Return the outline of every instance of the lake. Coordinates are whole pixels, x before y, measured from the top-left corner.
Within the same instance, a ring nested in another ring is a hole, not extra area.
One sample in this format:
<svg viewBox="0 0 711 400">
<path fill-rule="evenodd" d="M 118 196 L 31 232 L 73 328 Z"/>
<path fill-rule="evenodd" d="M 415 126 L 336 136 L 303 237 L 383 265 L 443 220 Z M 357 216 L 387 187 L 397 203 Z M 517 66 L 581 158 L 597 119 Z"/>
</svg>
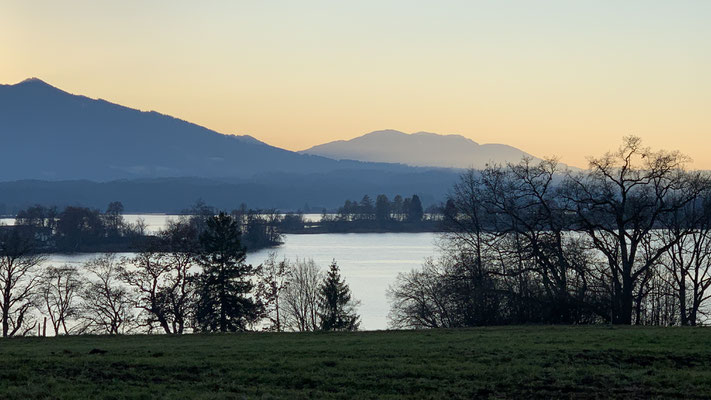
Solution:
<svg viewBox="0 0 711 400">
<path fill-rule="evenodd" d="M 283 245 L 276 248 L 266 249 L 247 254 L 247 262 L 256 265 L 262 263 L 268 256 L 270 252 L 275 252 L 278 260 L 286 257 L 292 260 L 311 258 L 325 271 L 333 259 L 337 261 L 343 277 L 350 286 L 354 298 L 362 301 L 359 310 L 362 320 L 361 329 L 368 330 L 386 329 L 389 306 L 386 296 L 386 290 L 394 281 L 398 273 L 409 271 L 420 266 L 426 257 L 436 256 L 437 250 L 435 243 L 436 233 L 369 233 L 367 234 L 333 234 L 285 235 Z M 52 254 L 44 263 L 57 265 L 68 264 L 79 266 L 99 254 Z M 155 216 L 141 215 L 149 227 L 158 228 L 167 220 L 167 216 Z M 118 256 L 129 256 L 132 254 L 118 254 Z M 130 217 L 126 216 L 128 221 L 133 222 Z"/>
<path fill-rule="evenodd" d="M 432 233 L 375 233 L 361 234 L 332 234 L 286 235 L 284 245 L 277 248 L 263 250 L 248 254 L 247 261 L 252 264 L 258 264 L 264 261 L 271 252 L 275 252 L 278 259 L 287 258 L 293 260 L 297 258 L 312 258 L 324 271 L 335 258 L 341 270 L 341 274 L 351 288 L 354 298 L 362 301 L 359 310 L 362 320 L 361 328 L 369 330 L 386 329 L 389 306 L 386 296 L 387 287 L 392 284 L 399 273 L 420 267 L 426 257 L 434 257 L 437 253 L 435 242 L 436 235 Z"/>
<path fill-rule="evenodd" d="M 386 290 L 395 280 L 398 273 L 409 271 L 420 267 L 426 257 L 433 257 L 437 255 L 437 248 L 435 244 L 436 233 L 352 233 L 350 234 L 318 234 L 300 235 L 296 234 L 284 235 L 284 244 L 276 248 L 264 249 L 247 255 L 247 262 L 256 265 L 262 263 L 271 252 L 275 252 L 278 259 L 287 258 L 291 260 L 302 259 L 312 259 L 325 271 L 335 258 L 341 270 L 341 274 L 351 288 L 354 298 L 362 301 L 359 310 L 362 320 L 361 329 L 373 330 L 386 329 L 389 306 L 386 296 Z M 178 219 L 179 215 L 157 214 L 124 214 L 124 221 L 134 224 L 140 219 L 144 222 L 148 233 L 154 233 L 165 227 L 169 221 Z M 56 265 L 70 264 L 78 266 L 100 254 L 54 254 L 49 256 L 45 263 Z M 304 214 L 305 219 L 311 221 L 319 221 L 322 214 Z M 14 218 L 2 218 L 0 224 L 14 225 Z M 118 256 L 131 256 L 131 254 L 118 254 Z"/>
</svg>

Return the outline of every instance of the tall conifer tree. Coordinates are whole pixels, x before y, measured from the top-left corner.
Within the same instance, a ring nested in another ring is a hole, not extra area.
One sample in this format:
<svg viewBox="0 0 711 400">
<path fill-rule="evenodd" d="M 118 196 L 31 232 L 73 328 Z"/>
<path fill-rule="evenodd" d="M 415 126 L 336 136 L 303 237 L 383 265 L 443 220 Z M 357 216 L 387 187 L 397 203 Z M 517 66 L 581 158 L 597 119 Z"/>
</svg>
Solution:
<svg viewBox="0 0 711 400">
<path fill-rule="evenodd" d="M 222 332 L 246 330 L 249 326 L 257 320 L 260 314 L 260 304 L 249 296 L 253 288 L 250 278 L 254 275 L 255 271 L 251 265 L 245 263 L 246 251 L 241 242 L 241 234 L 238 223 L 231 216 L 221 213 L 217 216 L 207 218 L 206 229 L 199 237 L 202 247 L 198 260 L 204 271 L 199 275 L 199 296 L 196 313 L 197 328 L 202 331 L 218 331 Z"/>
<path fill-rule="evenodd" d="M 320 329 L 327 331 L 352 331 L 357 330 L 360 323 L 360 317 L 355 310 L 359 303 L 358 301 L 352 299 L 350 288 L 341 277 L 339 272 L 339 268 L 335 259 L 330 266 L 327 274 L 319 290 L 319 305 Z"/>
</svg>

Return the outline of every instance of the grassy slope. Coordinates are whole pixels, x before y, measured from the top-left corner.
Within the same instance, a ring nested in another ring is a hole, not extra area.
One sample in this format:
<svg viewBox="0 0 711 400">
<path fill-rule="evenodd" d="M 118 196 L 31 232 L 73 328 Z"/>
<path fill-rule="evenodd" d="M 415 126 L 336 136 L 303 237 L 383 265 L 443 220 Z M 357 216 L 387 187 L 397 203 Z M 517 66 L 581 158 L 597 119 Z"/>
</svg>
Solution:
<svg viewBox="0 0 711 400">
<path fill-rule="evenodd" d="M 711 397 L 711 330 L 701 328 L 518 327 L 453 330 L 314 334 L 270 334 L 192 335 L 180 337 L 153 336 L 29 338 L 0 340 L 0 399 L 46 398 L 292 398 L 471 398 L 475 396 L 503 398 L 524 397 L 583 397 L 598 398 Z M 107 354 L 87 354 L 94 348 L 106 350 Z"/>
</svg>

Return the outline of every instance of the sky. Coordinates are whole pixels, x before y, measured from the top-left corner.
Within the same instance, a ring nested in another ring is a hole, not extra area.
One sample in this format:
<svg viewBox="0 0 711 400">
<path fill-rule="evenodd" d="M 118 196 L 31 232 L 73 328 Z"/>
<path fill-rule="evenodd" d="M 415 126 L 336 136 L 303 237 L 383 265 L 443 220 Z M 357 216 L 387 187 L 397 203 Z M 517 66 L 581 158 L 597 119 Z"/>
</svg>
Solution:
<svg viewBox="0 0 711 400">
<path fill-rule="evenodd" d="M 248 134 L 273 145 L 297 151 L 332 140 L 348 139 L 380 129 L 460 134 L 481 143 L 505 143 L 538 156 L 557 156 L 565 163 L 585 168 L 587 158 L 617 148 L 624 135 L 638 135 L 652 148 L 680 150 L 694 160 L 692 167 L 711 170 L 711 0 L 604 0 L 380 1 L 214 1 L 0 0 L 0 83 L 14 83 L 33 76 L 69 92 L 107 100 L 142 110 L 155 110 L 229 134 Z"/>
</svg>

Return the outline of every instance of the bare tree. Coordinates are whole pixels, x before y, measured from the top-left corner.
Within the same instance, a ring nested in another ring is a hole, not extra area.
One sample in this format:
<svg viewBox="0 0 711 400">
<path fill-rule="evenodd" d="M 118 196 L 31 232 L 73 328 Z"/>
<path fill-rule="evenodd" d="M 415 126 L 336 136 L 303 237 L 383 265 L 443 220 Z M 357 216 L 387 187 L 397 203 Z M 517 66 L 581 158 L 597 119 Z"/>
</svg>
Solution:
<svg viewBox="0 0 711 400">
<path fill-rule="evenodd" d="M 103 216 L 105 223 L 108 235 L 111 236 L 118 236 L 124 228 L 125 223 L 122 215 L 124 211 L 124 207 L 122 203 L 118 201 L 112 201 L 108 206 L 106 211 Z"/>
<path fill-rule="evenodd" d="M 2 321 L 2 336 L 5 337 L 28 334 L 35 326 L 35 324 L 30 325 L 27 320 L 31 317 L 30 312 L 36 303 L 36 289 L 39 279 L 39 275 L 36 270 L 44 258 L 34 251 L 34 237 L 30 234 L 22 234 L 19 229 L 12 229 L 10 232 L 0 237 L 0 317 Z"/>
<path fill-rule="evenodd" d="M 642 245 L 664 216 L 681 208 L 698 197 L 707 182 L 697 173 L 688 173 L 684 169 L 687 158 L 680 153 L 663 151 L 654 152 L 643 146 L 639 137 L 626 137 L 621 147 L 615 153 L 607 153 L 603 157 L 590 159 L 591 172 L 568 176 L 564 193 L 568 204 L 568 211 L 576 217 L 577 228 L 588 236 L 597 250 L 601 252 L 607 262 L 611 283 L 611 307 L 612 323 L 632 324 L 634 297 L 641 280 L 675 242 L 653 244 L 646 257 L 641 254 Z"/>
<path fill-rule="evenodd" d="M 291 270 L 291 266 L 287 258 L 280 261 L 276 261 L 276 255 L 273 251 L 264 263 L 258 269 L 258 277 L 257 292 L 265 307 L 265 315 L 272 324 L 265 329 L 280 332 L 283 330 L 282 293 L 288 288 Z"/>
<path fill-rule="evenodd" d="M 436 263 L 431 259 L 426 259 L 422 269 L 398 274 L 395 283 L 388 288 L 387 295 L 391 303 L 391 307 L 388 317 L 390 326 L 397 329 L 410 328 L 440 328 L 453 327 L 452 315 L 453 311 L 448 298 L 449 294 L 443 278 L 446 274 L 441 263 Z"/>
<path fill-rule="evenodd" d="M 129 223 L 124 223 L 124 234 L 129 235 L 142 236 L 146 236 L 147 225 L 144 219 L 139 217 L 133 224 Z"/>
<path fill-rule="evenodd" d="M 486 272 L 477 270 L 474 258 L 471 253 L 457 254 L 448 253 L 437 259 L 427 259 L 421 269 L 399 274 L 394 284 L 389 287 L 387 295 L 391 302 L 391 308 L 388 317 L 390 325 L 395 328 L 447 328 L 476 326 L 498 324 L 505 321 L 504 305 L 506 292 L 498 289 L 496 279 Z"/>
<path fill-rule="evenodd" d="M 178 334 L 183 333 L 193 319 L 193 312 L 196 299 L 195 286 L 196 275 L 190 271 L 195 264 L 196 257 L 200 248 L 198 237 L 198 232 L 194 225 L 181 223 L 172 223 L 160 234 L 166 246 L 166 256 L 172 272 L 172 280 L 168 290 L 168 301 L 172 318 L 173 332 Z"/>
<path fill-rule="evenodd" d="M 193 229 L 188 225 L 173 225 L 163 235 L 166 242 L 160 249 L 146 250 L 129 259 L 122 260 L 124 269 L 121 275 L 123 281 L 133 289 L 136 301 L 136 306 L 146 313 L 144 323 L 151 331 L 156 323 L 166 334 L 183 334 L 190 319 L 194 302 L 194 274 L 190 274 L 190 269 L 194 264 L 195 248 L 191 248 L 192 242 L 182 240 L 179 235 L 183 234 L 182 229 Z"/>
<path fill-rule="evenodd" d="M 133 328 L 135 320 L 133 309 L 135 301 L 131 298 L 130 293 L 123 285 L 120 280 L 122 268 L 113 255 L 107 254 L 87 262 L 84 267 L 90 278 L 82 292 L 81 315 L 84 325 L 80 328 L 80 332 L 93 332 L 111 334 L 124 334 Z"/>
<path fill-rule="evenodd" d="M 41 278 L 39 288 L 40 302 L 37 307 L 42 314 L 46 312 L 49 316 L 55 335 L 59 335 L 62 330 L 64 334 L 70 334 L 66 323 L 69 319 L 78 315 L 77 305 L 75 304 L 82 287 L 82 282 L 76 268 L 66 265 L 59 267 L 51 266 L 47 268 Z"/>
<path fill-rule="evenodd" d="M 674 243 L 668 249 L 666 255 L 659 260 L 666 272 L 663 276 L 671 286 L 677 300 L 678 310 L 678 317 L 680 325 L 696 325 L 703 311 L 703 305 L 711 296 L 707 291 L 711 285 L 711 205 L 709 195 L 705 194 L 703 201 L 695 201 L 690 203 L 685 207 L 673 213 L 663 220 L 663 229 L 655 230 L 653 240 L 663 243 Z"/>
<path fill-rule="evenodd" d="M 585 304 L 588 286 L 589 257 L 581 257 L 581 253 L 586 253 L 587 243 L 578 236 L 570 232 L 570 224 L 566 215 L 556 181 L 562 174 L 555 159 L 534 162 L 529 158 L 524 158 L 519 164 L 509 164 L 505 167 L 489 167 L 482 172 L 482 184 L 485 195 L 483 199 L 484 207 L 494 223 L 493 227 L 497 235 L 515 235 L 517 242 L 514 248 L 519 258 L 531 261 L 528 266 L 539 279 L 547 301 L 546 308 L 549 315 L 546 319 L 553 322 L 579 323 L 581 318 L 587 318 L 587 310 L 580 310 Z"/>
<path fill-rule="evenodd" d="M 136 307 L 146 312 L 142 324 L 148 328 L 149 333 L 157 323 L 163 331 L 168 334 L 174 333 L 170 321 L 168 298 L 168 289 L 171 285 L 171 268 L 162 252 L 144 251 L 129 259 L 121 259 L 122 269 L 120 274 L 121 280 L 133 289 Z"/>
<path fill-rule="evenodd" d="M 313 331 L 318 330 L 319 325 L 318 308 L 318 294 L 321 281 L 321 273 L 318 266 L 311 259 L 307 260 L 299 260 L 297 259 L 292 268 L 288 277 L 289 284 L 283 294 L 283 316 L 284 314 L 283 327 L 298 331 Z"/>
<path fill-rule="evenodd" d="M 454 185 L 453 190 L 448 199 L 442 226 L 444 230 L 441 245 L 444 250 L 456 253 L 464 251 L 471 253 L 479 268 L 483 270 L 483 266 L 487 244 L 492 239 L 488 211 L 483 207 L 484 190 L 481 178 L 477 171 L 470 169 L 461 175 L 458 183 Z"/>
<path fill-rule="evenodd" d="M 582 323 L 595 318 L 590 299 L 590 270 L 593 257 L 586 241 L 578 235 L 571 234 L 568 219 L 562 206 L 557 184 L 561 176 L 557 162 L 553 159 L 537 162 L 525 157 L 520 163 L 505 166 L 493 165 L 482 171 L 469 170 L 462 175 L 450 194 L 444 210 L 442 248 L 456 263 L 452 264 L 460 276 L 460 289 L 468 285 L 478 290 L 469 296 L 481 296 L 487 279 L 494 279 L 498 283 L 497 291 L 506 290 L 508 294 L 504 313 L 509 322 L 520 323 L 541 320 L 553 322 Z M 486 319 L 471 315 L 464 320 L 482 322 Z"/>
<path fill-rule="evenodd" d="M 627 137 L 618 151 L 590 161 L 591 169 L 587 172 L 560 174 L 555 159 L 536 162 L 526 159 L 517 164 L 488 166 L 484 171 L 467 171 L 454 187 L 444 208 L 443 259 L 428 263 L 420 270 L 401 275 L 389 292 L 392 301 L 391 322 L 396 327 L 469 326 L 496 323 L 589 323 L 604 320 L 619 324 L 642 323 L 665 325 L 698 321 L 711 286 L 711 228 L 709 205 L 702 201 L 710 189 L 708 176 L 700 173 L 691 173 L 684 170 L 685 157 L 677 152 L 654 152 L 642 146 L 639 138 Z"/>
</svg>

